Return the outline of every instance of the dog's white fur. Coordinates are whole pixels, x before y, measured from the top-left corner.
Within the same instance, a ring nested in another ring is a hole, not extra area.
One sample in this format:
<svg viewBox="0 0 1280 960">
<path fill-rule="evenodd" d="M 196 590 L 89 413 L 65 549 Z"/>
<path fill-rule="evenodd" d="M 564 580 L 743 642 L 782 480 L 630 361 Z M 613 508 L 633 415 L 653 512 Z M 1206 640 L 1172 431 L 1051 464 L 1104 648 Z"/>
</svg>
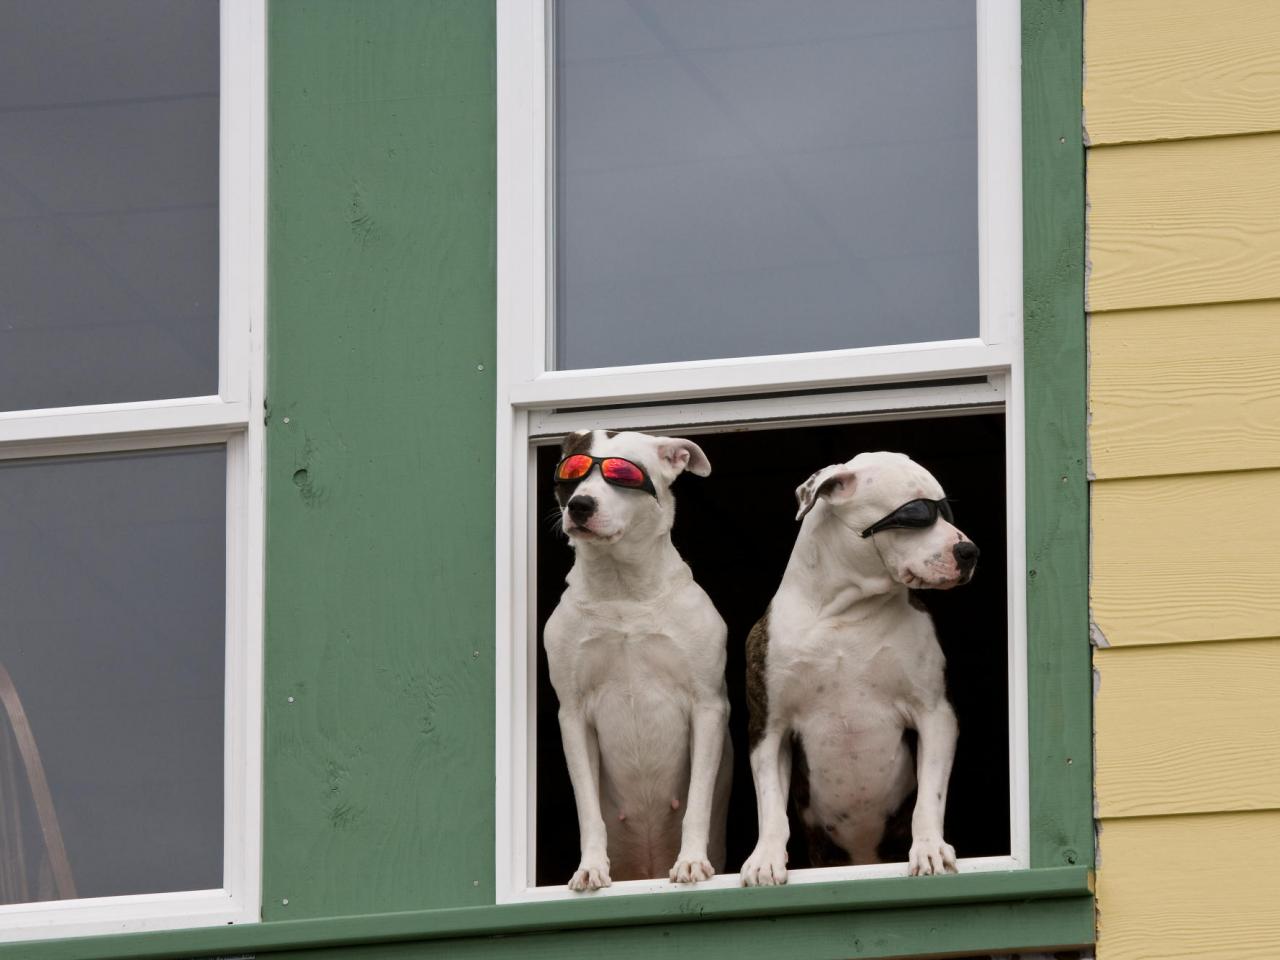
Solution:
<svg viewBox="0 0 1280 960">
<path fill-rule="evenodd" d="M 942 837 L 945 803 L 958 726 L 945 694 L 944 661 L 929 614 L 910 605 L 908 588 L 946 589 L 968 580 L 973 568 L 964 569 L 952 551 L 966 536 L 942 517 L 928 529 L 889 529 L 863 540 L 859 533 L 909 500 L 943 498 L 943 490 L 932 475 L 904 455 L 878 451 L 817 471 L 797 492 L 803 525 L 763 627 L 766 645 L 754 665 L 763 668 L 767 704 L 762 724 L 754 714 L 751 759 L 759 813 L 759 841 L 740 872 L 744 886 L 786 883 L 788 828 L 787 811 L 793 735 L 801 742 L 809 764 L 810 805 L 805 814 L 809 828 L 822 831 L 856 863 L 874 862 L 888 818 L 919 784 L 911 824 L 910 873 L 929 874 L 955 870 L 955 851 Z M 919 732 L 915 769 L 903 734 L 908 727 Z"/>
<path fill-rule="evenodd" d="M 568 884 L 573 891 L 593 890 L 617 880 L 666 876 L 681 884 L 710 878 L 723 864 L 732 754 L 726 733 L 729 708 L 724 677 L 727 627 L 670 541 L 675 505 L 669 486 L 683 470 L 706 476 L 711 467 L 701 449 L 689 440 L 599 431 L 571 436 L 565 447 L 597 456 L 620 456 L 646 467 L 658 496 L 605 484 L 597 467 L 571 493 L 595 498 L 596 511 L 580 525 L 562 501 L 561 522 L 576 551 L 566 588 L 543 633 L 551 681 L 557 693 L 562 740 L 577 807 L 582 861 Z"/>
</svg>

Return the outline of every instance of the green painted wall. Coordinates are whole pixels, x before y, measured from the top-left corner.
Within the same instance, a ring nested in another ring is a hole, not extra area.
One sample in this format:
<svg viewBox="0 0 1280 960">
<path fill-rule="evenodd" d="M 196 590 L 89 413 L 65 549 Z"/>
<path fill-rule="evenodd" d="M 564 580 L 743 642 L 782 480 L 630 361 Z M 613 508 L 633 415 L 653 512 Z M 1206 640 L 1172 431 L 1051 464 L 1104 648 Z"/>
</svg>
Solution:
<svg viewBox="0 0 1280 960">
<path fill-rule="evenodd" d="M 264 916 L 268 921 L 493 902 L 493 516 L 495 297 L 494 5 L 471 0 L 272 0 L 269 10 L 269 256 Z"/>
<path fill-rule="evenodd" d="M 1032 866 L 1041 867 L 1094 863 L 1092 751 L 1092 679 L 1088 622 L 1088 494 L 1086 476 L 1086 361 L 1084 295 L 1084 150 L 1082 135 L 1083 4 L 1077 0 L 1023 0 L 1023 178 L 1027 601 Z"/>
</svg>

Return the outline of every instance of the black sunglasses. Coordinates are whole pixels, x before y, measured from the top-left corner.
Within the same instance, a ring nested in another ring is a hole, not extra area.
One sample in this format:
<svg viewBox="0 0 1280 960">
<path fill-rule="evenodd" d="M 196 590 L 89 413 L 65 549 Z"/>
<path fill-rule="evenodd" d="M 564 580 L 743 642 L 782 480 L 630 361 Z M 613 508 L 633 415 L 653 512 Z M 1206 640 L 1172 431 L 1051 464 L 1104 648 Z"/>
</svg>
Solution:
<svg viewBox="0 0 1280 960">
<path fill-rule="evenodd" d="M 643 490 L 656 497 L 656 490 L 646 470 L 638 464 L 620 457 L 595 457 L 585 454 L 573 454 L 560 461 L 556 468 L 555 479 L 557 483 L 576 483 L 586 477 L 598 463 L 602 478 L 609 484 L 625 488 Z"/>
<path fill-rule="evenodd" d="M 938 500 L 918 499 L 907 502 L 861 532 L 861 537 L 866 538 L 885 529 L 898 528 L 926 528 L 935 524 L 940 514 L 947 522 L 954 522 L 954 517 L 948 498 L 943 498 Z"/>
</svg>

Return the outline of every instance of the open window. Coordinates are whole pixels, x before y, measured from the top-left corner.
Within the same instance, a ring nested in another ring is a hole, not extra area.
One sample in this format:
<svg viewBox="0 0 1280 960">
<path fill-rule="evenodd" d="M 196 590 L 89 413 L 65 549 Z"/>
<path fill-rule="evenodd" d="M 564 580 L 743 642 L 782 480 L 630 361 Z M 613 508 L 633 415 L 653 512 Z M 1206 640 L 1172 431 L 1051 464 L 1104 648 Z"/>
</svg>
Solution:
<svg viewBox="0 0 1280 960">
<path fill-rule="evenodd" d="M 0 941 L 237 923 L 259 918 L 261 736 L 263 176 L 264 10 L 262 3 L 144 0 L 95 5 L 52 0 L 7 11 L 0 46 L 5 78 L 0 93 L 0 373 L 0 889 Z"/>
<path fill-rule="evenodd" d="M 634 429 L 695 436 L 713 462 L 712 476 L 679 480 L 674 541 L 729 625 L 729 683 L 735 756 L 727 872 L 701 887 L 737 887 L 736 869 L 755 843 L 755 804 L 745 741 L 742 643 L 773 593 L 795 537 L 793 490 L 814 470 L 865 450 L 900 449 L 930 469 L 957 500 L 958 523 L 984 550 L 978 576 L 968 588 L 924 598 L 936 618 L 961 731 L 947 824 L 964 873 L 1030 866 L 1024 527 L 1019 9 L 1011 0 L 868 4 L 504 0 L 499 3 L 498 796 L 497 888 L 499 901 L 560 898 L 578 855 L 577 832 L 539 633 L 558 598 L 572 554 L 545 524 L 558 439 L 577 429 Z M 790 883 L 906 874 L 888 850 L 884 865 L 793 870 Z M 615 883 L 604 895 L 678 889 L 658 880 Z"/>
<path fill-rule="evenodd" d="M 997 392 L 983 386 L 990 396 L 972 403 L 914 415 L 899 411 L 867 417 L 812 417 L 793 425 L 743 421 L 728 430 L 722 425 L 659 426 L 657 430 L 695 437 L 714 467 L 710 478 L 683 478 L 675 487 L 678 520 L 672 540 L 728 625 L 727 680 L 735 774 L 729 808 L 726 874 L 734 874 L 755 845 L 757 829 L 755 794 L 748 762 L 745 637 L 779 585 L 798 527 L 791 509 L 799 466 L 848 460 L 851 451 L 894 449 L 927 466 L 955 501 L 957 522 L 984 551 L 979 575 L 962 590 L 916 593 L 933 617 L 948 664 L 948 690 L 962 729 L 947 807 L 947 832 L 965 870 L 1006 869 L 1017 866 L 1011 829 L 1010 700 L 1009 646 L 1005 466 L 1006 425 Z M 575 803 L 561 748 L 555 694 L 548 679 L 543 647 L 539 644 L 536 685 L 536 836 L 535 875 L 538 887 L 559 887 L 577 866 Z M 536 621 L 538 636 L 560 597 L 572 558 L 569 547 L 548 522 L 536 527 Z M 890 876 L 905 873 L 906 847 L 899 835 L 881 845 L 882 865 L 808 870 L 803 825 L 792 822 L 791 882 L 859 876 Z M 559 454 L 558 443 L 537 446 L 537 517 L 557 514 L 551 479 Z"/>
</svg>

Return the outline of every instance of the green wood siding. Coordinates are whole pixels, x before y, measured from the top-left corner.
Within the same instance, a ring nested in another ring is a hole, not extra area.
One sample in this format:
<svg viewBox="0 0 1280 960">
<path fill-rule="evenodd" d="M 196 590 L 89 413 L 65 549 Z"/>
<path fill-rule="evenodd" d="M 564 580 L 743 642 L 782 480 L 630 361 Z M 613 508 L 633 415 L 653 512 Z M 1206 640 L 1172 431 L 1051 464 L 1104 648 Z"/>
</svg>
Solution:
<svg viewBox="0 0 1280 960">
<path fill-rule="evenodd" d="M 1065 946 L 1093 940 L 1090 695 L 1086 594 L 1087 530 L 1084 453 L 1083 156 L 1080 134 L 1081 2 L 1023 0 L 1027 450 L 1033 866 L 1028 873 L 888 880 L 493 907 L 494 761 L 493 595 L 495 258 L 494 9 L 485 0 L 272 0 L 270 7 L 269 340 L 266 754 L 264 924 L 0 947 L 0 960 L 61 960 L 287 953 L 310 958 L 658 956 L 883 957 Z"/>
<path fill-rule="evenodd" d="M 1023 0 L 1023 181 L 1027 588 L 1031 830 L 1032 867 L 1094 863 L 1092 808 L 1092 679 L 1088 633 L 1088 495 L 1086 475 L 1086 361 L 1084 295 L 1084 153 L 1081 109 L 1083 4 L 1077 0 Z"/>
<path fill-rule="evenodd" d="M 275 920 L 493 903 L 493 715 L 495 234 L 494 5 L 473 0 L 272 0 L 269 12 L 269 256 L 264 919 Z"/>
</svg>

